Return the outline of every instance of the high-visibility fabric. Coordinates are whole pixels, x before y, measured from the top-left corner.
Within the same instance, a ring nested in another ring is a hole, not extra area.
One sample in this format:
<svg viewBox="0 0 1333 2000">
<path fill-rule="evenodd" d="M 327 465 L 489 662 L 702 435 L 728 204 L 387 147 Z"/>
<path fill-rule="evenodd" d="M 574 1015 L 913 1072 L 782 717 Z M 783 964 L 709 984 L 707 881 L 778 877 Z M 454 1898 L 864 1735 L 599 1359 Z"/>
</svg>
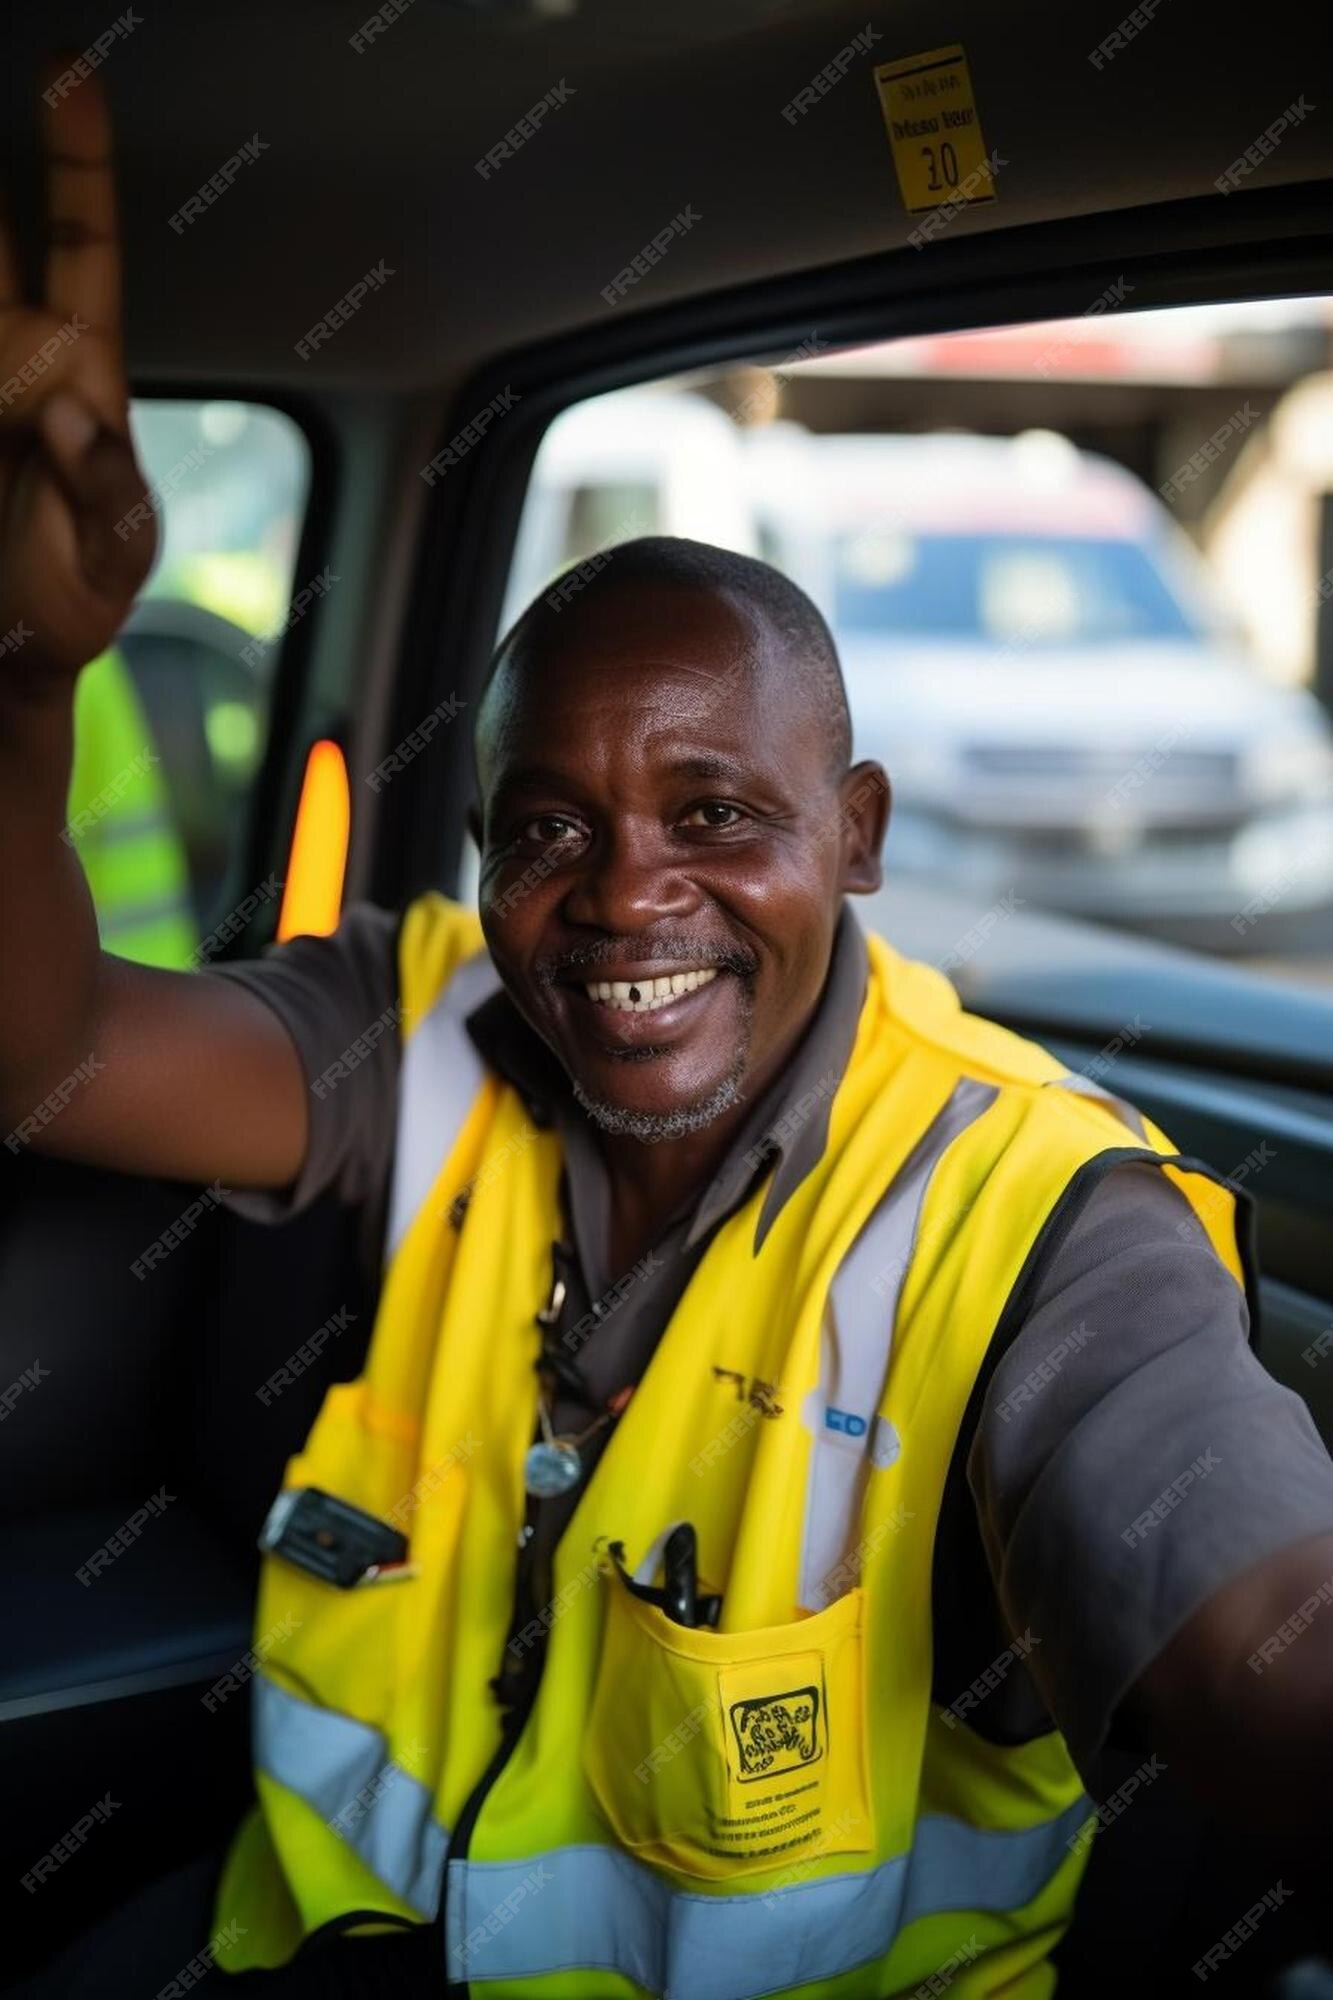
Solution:
<svg viewBox="0 0 1333 2000">
<path fill-rule="evenodd" d="M 67 830 L 90 885 L 102 946 L 118 956 L 169 969 L 188 969 L 198 940 L 190 905 L 187 861 L 172 818 L 158 752 L 131 677 L 118 652 L 99 655 L 81 674 L 75 696 L 75 749 L 68 800 Z"/>
<path fill-rule="evenodd" d="M 1108 1155 L 1165 1161 L 1240 1279 L 1230 1193 L 1175 1155 L 1154 1125 L 1072 1088 L 1052 1055 L 962 1011 L 946 979 L 871 938 L 869 983 L 852 1055 L 831 1106 L 826 1150 L 754 1249 L 765 1181 L 717 1229 L 557 1546 L 551 1606 L 509 1643 L 545 1650 L 535 1703 L 502 1757 L 500 1712 L 490 1689 L 511 1623 L 526 1451 L 535 1430 L 537 1327 L 560 1225 L 558 1137 L 534 1125 L 516 1092 L 463 1054 L 464 1016 L 491 976 L 473 917 L 432 896 L 408 912 L 400 950 L 406 1045 L 395 1243 L 363 1376 L 332 1390 L 286 1484 L 320 1486 L 408 1530 L 412 1576 L 343 1593 L 274 1558 L 265 1564 L 259 1612 L 256 1760 L 261 1803 L 223 1877 L 218 1919 L 242 1925 L 227 1965 L 278 1964 L 323 1923 L 433 1916 L 445 1872 L 445 1970 L 480 1994 L 578 2000 L 632 1996 L 897 1995 L 939 1975 L 957 1995 L 1043 1995 L 1086 1854 L 1087 1800 L 1059 1734 L 999 1747 L 932 1703 L 931 1585 L 936 1521 L 965 1412 L 1033 1250 L 1081 1170 Z M 683 1519 L 697 1527 L 701 1587 L 723 1597 L 717 1629 L 685 1630 L 639 1594 L 669 1527 Z M 424 1175 L 432 1120 L 439 1164 Z"/>
</svg>

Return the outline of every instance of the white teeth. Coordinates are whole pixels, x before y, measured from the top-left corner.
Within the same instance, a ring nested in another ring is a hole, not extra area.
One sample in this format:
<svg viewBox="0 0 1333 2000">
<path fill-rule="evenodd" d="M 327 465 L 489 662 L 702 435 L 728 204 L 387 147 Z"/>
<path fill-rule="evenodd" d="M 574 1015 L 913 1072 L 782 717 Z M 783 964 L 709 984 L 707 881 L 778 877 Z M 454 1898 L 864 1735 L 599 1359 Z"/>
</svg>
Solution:
<svg viewBox="0 0 1333 2000">
<path fill-rule="evenodd" d="M 655 1011 L 682 995 L 696 990 L 716 978 L 716 967 L 707 967 L 671 975 L 646 978 L 640 982 L 618 981 L 601 981 L 588 983 L 585 990 L 592 1001 L 610 1005 L 614 1010 L 636 1012 Z"/>
</svg>

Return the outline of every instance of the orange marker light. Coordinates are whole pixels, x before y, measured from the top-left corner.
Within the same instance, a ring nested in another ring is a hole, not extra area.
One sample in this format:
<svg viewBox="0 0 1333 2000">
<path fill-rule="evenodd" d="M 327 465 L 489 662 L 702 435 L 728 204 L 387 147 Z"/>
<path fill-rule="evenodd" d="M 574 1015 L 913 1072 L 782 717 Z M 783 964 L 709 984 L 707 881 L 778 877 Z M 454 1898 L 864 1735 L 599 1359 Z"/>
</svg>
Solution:
<svg viewBox="0 0 1333 2000">
<path fill-rule="evenodd" d="M 333 740 L 321 739 L 310 746 L 294 829 L 277 934 L 280 941 L 299 935 L 327 935 L 336 929 L 340 914 L 350 831 L 350 795 L 346 762 L 341 748 Z"/>
</svg>

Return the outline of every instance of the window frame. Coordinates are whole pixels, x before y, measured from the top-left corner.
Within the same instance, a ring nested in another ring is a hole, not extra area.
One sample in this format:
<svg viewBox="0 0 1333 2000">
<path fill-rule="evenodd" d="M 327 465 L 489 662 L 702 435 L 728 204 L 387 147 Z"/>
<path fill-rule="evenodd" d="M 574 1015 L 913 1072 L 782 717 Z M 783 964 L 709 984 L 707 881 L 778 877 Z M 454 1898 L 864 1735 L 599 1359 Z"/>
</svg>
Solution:
<svg viewBox="0 0 1333 2000">
<path fill-rule="evenodd" d="M 238 906 L 254 886 L 285 863 L 305 759 L 305 745 L 319 733 L 343 734 L 344 718 L 331 716 L 329 731 L 312 730 L 309 702 L 321 605 L 317 603 L 307 616 L 284 628 L 277 639 L 264 742 L 224 878 L 224 913 Z M 130 384 L 131 401 L 237 401 L 270 409 L 292 421 L 303 438 L 308 457 L 308 488 L 293 570 L 293 589 L 323 561 L 338 512 L 341 461 L 335 428 L 314 398 L 279 386 L 254 383 L 224 384 L 188 376 L 176 379 L 153 376 Z M 277 921 L 278 899 L 269 899 L 237 934 L 220 943 L 210 954 L 210 963 L 254 956 L 271 937 Z"/>
<path fill-rule="evenodd" d="M 443 695 L 444 661 L 462 663 L 464 696 L 473 698 L 491 648 L 536 452 L 553 417 L 585 397 L 737 361 L 782 360 L 815 330 L 834 347 L 916 334 L 1073 316 L 1118 276 L 1133 284 L 1133 311 L 1225 301 L 1329 294 L 1333 242 L 1322 188 L 1302 188 L 1247 198 L 1243 230 L 1228 234 L 1236 210 L 1198 201 L 975 239 L 939 254 L 937 287 L 927 296 L 904 291 L 908 253 L 684 308 L 672 307 L 617 326 L 522 350 L 471 377 L 451 410 L 444 437 L 507 386 L 519 390 L 519 405 L 436 496 L 425 528 L 395 720 L 406 727 Z M 1253 1190 L 1264 1261 L 1261 1351 L 1280 1381 L 1299 1392 L 1333 1442 L 1333 1384 L 1309 1377 L 1309 1343 L 1328 1323 L 1322 1228 L 1333 1172 L 1333 999 L 1199 955 L 1181 952 L 1173 965 L 1157 960 L 1151 1051 L 1125 1053 L 1108 1081 L 1177 1136 L 1222 1163 L 1243 1161 L 1258 1139 L 1278 1133 L 1274 1162 Z M 977 980 L 964 1004 L 1052 1048 L 1076 1068 L 1094 1063 L 1144 998 L 1140 940 L 1126 931 L 1118 965 L 1050 985 L 1039 959 L 1031 973 Z M 410 767 L 376 858 L 377 895 L 395 906 L 431 885 L 454 887 L 471 787 L 471 752 L 459 733 L 440 756 Z M 1143 960 L 1162 951 L 1144 939 Z"/>
<path fill-rule="evenodd" d="M 514 406 L 433 490 L 424 513 L 386 740 L 392 744 L 447 694 L 460 694 L 471 712 L 491 651 L 532 466 L 546 428 L 561 411 L 588 397 L 738 362 L 779 362 L 815 334 L 831 350 L 917 335 L 1075 317 L 1116 278 L 1126 282 L 1135 310 L 1328 293 L 1333 250 L 1326 186 L 1315 182 L 1228 196 L 1199 198 L 939 241 L 921 253 L 904 249 L 613 319 L 499 355 L 467 377 L 446 412 L 438 436 L 445 442 L 495 397 L 512 391 Z M 370 893 L 381 905 L 401 907 L 426 888 L 455 889 L 472 791 L 470 730 L 444 732 L 432 757 L 417 759 L 385 795 L 371 855 Z M 1333 1094 L 1333 1063 L 1325 1004 L 1272 981 L 1249 1009 L 1235 1010 L 1224 1037 L 1198 1052 L 1183 1033 L 1171 1044 L 1178 1059 L 1215 1065 L 1220 1054 L 1249 1074 L 1302 1082 Z M 1086 1001 L 1061 1018 L 1063 1031 L 1096 1036 L 1116 1026 L 1090 987 Z M 1041 1014 L 1039 981 L 1028 994 L 1009 991 L 998 1017 L 1020 1023 Z M 1204 982 L 1211 962 L 1200 956 L 1199 975 Z"/>
</svg>

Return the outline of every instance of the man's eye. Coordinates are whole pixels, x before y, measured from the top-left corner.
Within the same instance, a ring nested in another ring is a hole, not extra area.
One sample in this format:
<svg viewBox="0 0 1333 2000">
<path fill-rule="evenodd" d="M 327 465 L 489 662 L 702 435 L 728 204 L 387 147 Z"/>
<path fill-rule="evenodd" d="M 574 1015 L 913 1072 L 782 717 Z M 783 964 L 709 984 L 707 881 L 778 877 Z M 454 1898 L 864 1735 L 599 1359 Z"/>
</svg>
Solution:
<svg viewBox="0 0 1333 2000">
<path fill-rule="evenodd" d="M 739 807 L 720 801 L 706 801 L 691 810 L 684 818 L 684 824 L 713 829 L 724 829 L 739 823 L 744 816 Z"/>
<path fill-rule="evenodd" d="M 565 843 L 578 837 L 579 830 L 575 823 L 560 814 L 545 814 L 528 821 L 520 829 L 519 839 L 545 847 Z"/>
</svg>

